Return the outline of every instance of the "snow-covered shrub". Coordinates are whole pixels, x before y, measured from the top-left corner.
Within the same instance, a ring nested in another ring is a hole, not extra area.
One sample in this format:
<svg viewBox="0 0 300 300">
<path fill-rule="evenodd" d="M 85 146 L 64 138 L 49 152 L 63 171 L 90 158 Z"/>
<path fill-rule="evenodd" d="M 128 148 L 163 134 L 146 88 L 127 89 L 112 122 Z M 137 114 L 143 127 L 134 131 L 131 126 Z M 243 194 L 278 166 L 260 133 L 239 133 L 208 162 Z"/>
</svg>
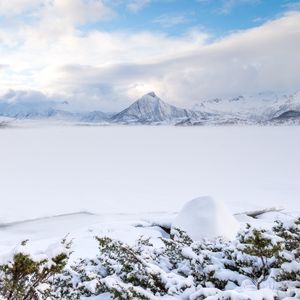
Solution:
<svg viewBox="0 0 300 300">
<path fill-rule="evenodd" d="M 296 289 L 299 285 L 299 219 L 292 223 L 277 223 L 272 230 L 261 229 L 248 225 L 244 230 L 240 231 L 235 240 L 229 242 L 219 238 L 211 240 L 204 239 L 194 242 L 186 233 L 179 229 L 173 228 L 170 238 L 160 238 L 161 243 L 152 244 L 150 239 L 139 239 L 133 247 L 107 237 L 97 238 L 99 245 L 99 254 L 94 260 L 81 260 L 73 268 L 78 274 L 79 288 L 84 296 L 90 296 L 108 292 L 116 299 L 153 299 L 158 296 L 191 294 L 196 290 L 193 299 L 205 299 L 206 294 L 212 293 L 213 299 L 250 299 L 251 292 L 246 293 L 240 292 L 246 286 L 253 290 L 257 289 L 256 299 L 274 299 L 270 287 L 282 291 L 282 299 L 295 294 Z M 295 289 L 288 291 L 288 287 Z"/>
<path fill-rule="evenodd" d="M 177 228 L 173 230 L 170 238 L 160 238 L 164 245 L 164 247 L 160 249 L 160 252 L 158 256 L 160 263 L 164 265 L 166 269 L 170 271 L 172 270 L 176 270 L 180 273 L 184 274 L 186 269 L 185 265 L 190 264 L 190 260 L 184 254 L 183 249 L 189 249 L 193 242 L 189 236 L 185 232 Z"/>
<path fill-rule="evenodd" d="M 167 290 L 162 278 L 160 269 L 143 259 L 139 253 L 141 251 L 136 251 L 127 245 L 118 241 L 114 241 L 108 238 L 98 238 L 101 255 L 99 257 L 101 264 L 105 269 L 105 275 L 111 276 L 115 274 L 126 283 L 152 291 L 153 293 L 166 294 Z"/>
<path fill-rule="evenodd" d="M 275 225 L 273 228 L 274 233 L 278 236 L 284 239 L 285 249 L 288 251 L 295 251 L 295 249 L 298 256 L 299 258 L 300 254 L 300 246 L 299 248 L 300 242 L 300 218 L 297 218 L 297 219 L 289 221 L 284 222 L 277 220 Z"/>
<path fill-rule="evenodd" d="M 226 242 L 221 239 L 209 240 L 202 239 L 202 241 L 193 242 L 191 238 L 184 232 L 178 228 L 174 228 L 172 232 L 171 239 L 162 238 L 164 246 L 159 256 L 160 261 L 164 263 L 168 268 L 168 270 L 179 274 L 186 277 L 192 276 L 194 285 L 196 286 L 200 285 L 205 286 L 212 284 L 218 287 L 222 287 L 227 284 L 227 280 L 224 284 L 222 280 L 215 277 L 216 271 L 224 268 L 222 260 Z"/>
<path fill-rule="evenodd" d="M 296 219 L 296 220 L 289 222 L 276 221 L 276 224 L 273 228 L 274 233 L 278 236 L 284 239 L 284 249 L 280 252 L 278 261 L 280 270 L 275 278 L 278 281 L 282 283 L 282 288 L 286 289 L 294 286 L 300 288 L 300 218 Z"/>
<path fill-rule="evenodd" d="M 97 238 L 99 245 L 99 256 L 94 260 L 82 260 L 72 268 L 79 274 L 80 281 L 79 288 L 83 294 L 87 296 L 100 294 L 105 292 L 109 292 L 117 299 L 151 299 L 155 296 L 171 295 L 180 294 L 186 289 L 193 285 L 192 278 L 184 277 L 174 272 L 170 272 L 160 264 L 159 253 L 148 240 L 139 239 L 135 246 L 131 247 L 121 242 L 107 237 Z"/>
<path fill-rule="evenodd" d="M 276 235 L 271 231 L 255 228 L 248 224 L 246 229 L 238 234 L 237 238 L 233 245 L 229 258 L 233 260 L 234 264 L 232 265 L 232 269 L 247 277 L 256 285 L 257 289 L 260 289 L 261 283 L 268 279 L 268 278 L 271 273 L 272 269 L 278 267 L 278 260 L 280 251 L 284 248 L 284 240 L 280 237 Z"/>
<path fill-rule="evenodd" d="M 213 300 L 255 300 L 278 300 L 278 296 L 276 291 L 271 289 L 251 290 L 243 289 L 245 290 L 230 290 L 222 291 L 215 288 L 201 288 L 190 296 L 189 300 L 202 300 L 206 299 Z M 291 300 L 292 298 L 286 298 L 284 294 L 281 299 Z"/>
<path fill-rule="evenodd" d="M 106 237 L 96 238 L 99 245 L 99 253 L 94 259 L 83 258 L 66 267 L 70 253 L 70 244 L 64 239 L 59 245 L 45 252 L 33 255 L 27 248 L 25 242 L 7 259 L 0 266 L 0 300 L 45 300 L 58 299 L 67 300 L 100 295 L 104 293 L 109 293 L 113 299 L 126 300 L 152 300 L 162 297 L 178 299 L 200 300 L 207 299 L 231 299 L 241 300 L 256 299 L 260 300 L 289 299 L 300 299 L 300 220 L 277 222 L 273 228 L 268 230 L 248 226 L 238 234 L 235 240 L 227 241 L 220 238 L 193 241 L 186 233 L 174 227 L 169 238 L 150 239 L 139 238 L 134 245 L 130 246 L 120 241 Z"/>
<path fill-rule="evenodd" d="M 77 272 L 79 284 L 78 289 L 86 296 L 98 295 L 102 293 L 109 292 L 115 299 L 151 299 L 156 296 L 173 295 L 179 295 L 190 288 L 195 288 L 198 286 L 212 286 L 223 288 L 227 285 L 230 277 L 234 283 L 236 276 L 226 276 L 221 272 L 224 268 L 225 257 L 224 250 L 226 243 L 220 239 L 213 241 L 206 240 L 193 242 L 187 234 L 176 228 L 170 238 L 161 238 L 162 245 L 154 248 L 149 239 L 139 239 L 135 245 L 131 247 L 119 241 L 107 237 L 97 238 L 99 245 L 99 255 L 94 260 L 88 260 L 82 259 L 73 266 L 73 270 Z M 229 270 L 228 273 L 235 273 Z"/>
<path fill-rule="evenodd" d="M 67 263 L 70 255 L 70 249 L 71 243 L 64 239 L 58 246 L 49 248 L 47 252 L 35 254 L 30 253 L 26 247 L 27 241 L 22 242 L 20 246 L 6 259 L 4 263 L 0 265 L 0 295 L 7 300 L 30 300 L 53 299 L 79 299 L 79 296 L 74 289 L 72 282 L 72 276 L 65 269 Z"/>
</svg>

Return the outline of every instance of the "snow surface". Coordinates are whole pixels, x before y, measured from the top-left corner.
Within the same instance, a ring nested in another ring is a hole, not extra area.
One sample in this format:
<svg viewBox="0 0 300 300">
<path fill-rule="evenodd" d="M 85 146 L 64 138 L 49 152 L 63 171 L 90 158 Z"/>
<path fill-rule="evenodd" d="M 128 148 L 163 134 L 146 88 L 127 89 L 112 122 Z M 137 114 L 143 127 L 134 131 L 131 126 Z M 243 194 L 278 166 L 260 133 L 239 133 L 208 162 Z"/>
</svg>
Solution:
<svg viewBox="0 0 300 300">
<path fill-rule="evenodd" d="M 167 234 L 157 224 L 167 227 L 173 222 L 177 212 L 189 200 L 202 195 L 210 195 L 222 201 L 230 208 L 230 212 L 238 213 L 272 207 L 284 207 L 286 211 L 266 212 L 255 219 L 243 214 L 236 215 L 241 227 L 248 223 L 269 229 L 275 219 L 289 219 L 291 215 L 300 215 L 300 183 L 299 179 L 300 155 L 300 127 L 116 127 L 43 126 L 38 129 L 27 123 L 26 127 L 18 126 L 0 130 L 0 152 L 1 158 L 0 181 L 0 255 L 6 255 L 23 240 L 29 239 L 28 251 L 35 253 L 49 249 L 49 245 L 56 244 L 69 233 L 69 237 L 73 242 L 71 262 L 79 257 L 93 258 L 98 252 L 95 236 L 106 236 L 123 241 L 131 245 L 141 236 L 146 238 L 150 237 L 153 244 L 157 245 L 161 242 L 159 238 Z M 264 295 L 256 298 L 252 292 L 246 290 L 240 291 L 249 299 L 272 299 L 272 290 L 263 290 Z M 88 299 L 102 300 L 110 299 L 108 294 Z M 212 299 L 217 299 L 217 295 L 212 294 Z"/>
<path fill-rule="evenodd" d="M 276 206 L 281 206 L 291 211 L 300 211 L 300 182 L 299 178 L 300 160 L 300 127 L 138 127 L 112 127 L 44 126 L 40 128 L 17 128 L 0 130 L 0 155 L 1 159 L 0 180 L 0 198 L 1 204 L 0 223 L 3 223 L 73 212 L 88 211 L 101 214 L 110 213 L 173 212 L 179 211 L 185 202 L 202 195 L 209 195 L 224 202 L 232 212 L 240 212 Z"/>
<path fill-rule="evenodd" d="M 195 241 L 201 240 L 205 238 L 213 239 L 218 237 L 222 237 L 230 240 L 234 238 L 238 232 L 239 226 L 238 222 L 221 201 L 205 196 L 207 197 L 200 197 L 187 202 L 172 223 L 172 228 L 178 228 L 184 231 Z"/>
</svg>

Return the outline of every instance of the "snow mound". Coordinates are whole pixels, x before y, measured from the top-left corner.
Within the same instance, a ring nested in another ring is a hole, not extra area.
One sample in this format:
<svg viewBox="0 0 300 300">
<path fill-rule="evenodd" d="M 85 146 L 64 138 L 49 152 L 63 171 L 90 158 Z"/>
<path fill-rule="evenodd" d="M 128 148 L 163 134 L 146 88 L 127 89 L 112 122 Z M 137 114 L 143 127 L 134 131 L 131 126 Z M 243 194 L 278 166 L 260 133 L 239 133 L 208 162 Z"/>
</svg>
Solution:
<svg viewBox="0 0 300 300">
<path fill-rule="evenodd" d="M 218 237 L 223 237 L 227 239 L 233 239 L 237 233 L 239 226 L 237 221 L 222 202 L 217 201 L 210 197 L 205 196 L 194 199 L 186 203 L 178 215 L 173 222 L 172 228 L 178 228 L 185 231 L 192 239 L 196 241 L 205 238 L 212 239 Z"/>
</svg>

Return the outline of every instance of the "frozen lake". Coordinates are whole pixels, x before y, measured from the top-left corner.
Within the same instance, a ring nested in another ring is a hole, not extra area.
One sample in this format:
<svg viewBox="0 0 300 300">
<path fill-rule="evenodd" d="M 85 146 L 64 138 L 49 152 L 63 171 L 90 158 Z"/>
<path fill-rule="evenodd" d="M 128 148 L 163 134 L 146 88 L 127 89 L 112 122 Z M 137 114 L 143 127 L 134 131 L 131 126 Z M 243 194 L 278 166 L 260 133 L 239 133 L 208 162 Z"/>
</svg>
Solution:
<svg viewBox="0 0 300 300">
<path fill-rule="evenodd" d="M 0 152 L 1 158 L 0 181 L 0 223 L 67 213 L 86 211 L 103 214 L 110 213 L 169 212 L 178 211 L 186 201 L 201 195 L 210 195 L 226 202 L 233 212 L 237 212 L 272 206 L 282 206 L 291 211 L 300 211 L 300 127 L 118 127 L 46 126 L 39 128 L 0 129 Z"/>
</svg>

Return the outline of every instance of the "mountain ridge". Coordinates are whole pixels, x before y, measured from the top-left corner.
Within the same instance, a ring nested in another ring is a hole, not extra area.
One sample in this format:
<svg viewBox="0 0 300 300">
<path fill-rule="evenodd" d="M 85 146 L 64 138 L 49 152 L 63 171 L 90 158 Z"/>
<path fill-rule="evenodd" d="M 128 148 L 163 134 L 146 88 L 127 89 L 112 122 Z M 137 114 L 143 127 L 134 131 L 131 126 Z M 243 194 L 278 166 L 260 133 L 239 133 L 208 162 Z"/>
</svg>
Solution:
<svg viewBox="0 0 300 300">
<path fill-rule="evenodd" d="M 149 92 L 118 113 L 108 113 L 97 110 L 86 112 L 74 112 L 68 111 L 69 105 L 67 102 L 40 101 L 31 101 L 19 103 L 4 101 L 0 101 L 0 116 L 16 119 L 51 120 L 84 123 L 96 123 L 132 125 L 138 124 L 151 125 L 176 125 L 181 126 L 214 125 L 255 124 L 263 125 L 276 124 L 300 124 L 300 92 L 290 94 L 260 93 L 256 95 L 240 95 L 236 97 L 228 98 L 216 98 L 202 101 L 192 107 L 192 109 L 180 108 L 165 102 L 153 92 Z"/>
</svg>

